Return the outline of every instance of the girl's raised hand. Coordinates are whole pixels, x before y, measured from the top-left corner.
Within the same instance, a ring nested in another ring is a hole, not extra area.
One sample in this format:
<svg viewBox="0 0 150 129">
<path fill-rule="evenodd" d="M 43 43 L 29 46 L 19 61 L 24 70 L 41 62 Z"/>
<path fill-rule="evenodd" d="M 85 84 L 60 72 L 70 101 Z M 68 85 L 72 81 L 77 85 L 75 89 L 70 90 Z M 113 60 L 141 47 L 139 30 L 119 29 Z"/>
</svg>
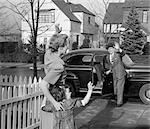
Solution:
<svg viewBox="0 0 150 129">
<path fill-rule="evenodd" d="M 91 81 L 90 81 L 87 86 L 88 86 L 88 90 L 93 90 L 94 86 L 95 87 Z"/>
</svg>

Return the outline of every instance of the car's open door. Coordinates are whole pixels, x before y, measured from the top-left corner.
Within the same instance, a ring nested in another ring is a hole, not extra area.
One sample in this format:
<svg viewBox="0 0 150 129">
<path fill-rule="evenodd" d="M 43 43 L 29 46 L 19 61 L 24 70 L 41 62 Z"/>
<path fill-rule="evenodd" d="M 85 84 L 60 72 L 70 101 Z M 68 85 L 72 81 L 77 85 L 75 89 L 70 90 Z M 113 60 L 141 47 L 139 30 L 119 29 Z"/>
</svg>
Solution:
<svg viewBox="0 0 150 129">
<path fill-rule="evenodd" d="M 96 73 L 97 76 L 102 76 L 100 77 L 103 82 L 103 85 L 101 87 L 101 91 L 102 95 L 107 96 L 111 95 L 113 92 L 113 80 L 112 73 L 111 73 L 107 75 L 105 73 L 105 69 L 104 71 L 105 67 L 106 66 L 102 66 L 104 65 L 103 62 L 103 61 L 105 57 L 105 55 L 95 55 L 94 60 L 93 58 L 94 64 L 95 65 L 99 64 L 98 67 L 99 65 L 99 70 L 95 71 L 98 72 L 102 72 L 100 73 Z"/>
</svg>

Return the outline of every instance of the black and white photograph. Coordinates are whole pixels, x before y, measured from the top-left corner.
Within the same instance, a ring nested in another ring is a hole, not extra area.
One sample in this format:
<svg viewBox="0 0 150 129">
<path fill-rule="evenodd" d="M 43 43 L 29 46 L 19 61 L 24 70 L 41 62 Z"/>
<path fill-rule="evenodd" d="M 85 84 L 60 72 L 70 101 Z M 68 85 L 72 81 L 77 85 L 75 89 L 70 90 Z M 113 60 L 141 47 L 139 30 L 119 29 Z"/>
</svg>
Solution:
<svg viewBox="0 0 150 129">
<path fill-rule="evenodd" d="M 0 129 L 150 129 L 150 0 L 0 0 Z"/>
</svg>

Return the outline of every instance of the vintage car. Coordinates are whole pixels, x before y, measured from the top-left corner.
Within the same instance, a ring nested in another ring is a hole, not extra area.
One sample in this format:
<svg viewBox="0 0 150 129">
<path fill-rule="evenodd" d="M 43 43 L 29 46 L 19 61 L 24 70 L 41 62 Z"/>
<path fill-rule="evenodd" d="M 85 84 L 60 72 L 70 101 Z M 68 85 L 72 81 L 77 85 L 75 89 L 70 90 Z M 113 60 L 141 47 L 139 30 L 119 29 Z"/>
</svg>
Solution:
<svg viewBox="0 0 150 129">
<path fill-rule="evenodd" d="M 98 76 L 99 75 L 93 72 L 94 66 L 95 64 L 100 63 L 103 65 L 103 60 L 104 56 L 108 54 L 107 50 L 98 48 L 99 49 L 81 49 L 72 51 L 63 56 L 62 58 L 65 62 L 65 68 L 67 72 L 67 74 L 66 83 L 72 87 L 72 94 L 75 95 L 80 92 L 87 92 L 87 84 L 90 80 L 91 81 L 96 85 L 97 81 L 96 76 Z M 129 97 L 135 96 L 139 96 L 142 102 L 146 104 L 150 104 L 150 65 L 142 65 L 134 64 L 134 65 L 126 67 L 127 77 L 125 86 L 124 90 L 124 94 Z M 96 86 L 93 92 L 96 93 L 100 93 L 101 95 L 105 95 L 105 96 L 110 94 L 113 93 L 112 73 L 108 75 L 104 75 L 104 81 L 103 86 Z"/>
</svg>

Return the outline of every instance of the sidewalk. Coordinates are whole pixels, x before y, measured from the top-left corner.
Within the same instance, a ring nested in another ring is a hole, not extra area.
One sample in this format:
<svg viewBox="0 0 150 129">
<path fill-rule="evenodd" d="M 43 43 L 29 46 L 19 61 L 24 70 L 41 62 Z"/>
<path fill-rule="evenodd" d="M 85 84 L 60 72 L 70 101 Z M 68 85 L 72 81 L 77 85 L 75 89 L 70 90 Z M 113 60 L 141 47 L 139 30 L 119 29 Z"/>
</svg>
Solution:
<svg viewBox="0 0 150 129">
<path fill-rule="evenodd" d="M 32 67 L 33 65 L 33 63 L 20 63 L 16 62 L 18 63 L 12 62 L 0 62 L 0 68 L 7 68 L 5 67 L 10 68 L 23 67 Z M 44 65 L 40 63 L 42 62 L 37 62 L 37 67 L 39 68 L 43 68 L 44 66 Z"/>
<path fill-rule="evenodd" d="M 129 102 L 125 103 L 122 107 L 116 107 L 114 103 L 109 100 L 103 99 L 94 99 L 89 105 L 84 108 L 84 107 L 80 110 L 83 110 L 75 116 L 76 121 L 78 129 L 150 129 L 150 105 L 145 105 L 139 102 Z"/>
</svg>

